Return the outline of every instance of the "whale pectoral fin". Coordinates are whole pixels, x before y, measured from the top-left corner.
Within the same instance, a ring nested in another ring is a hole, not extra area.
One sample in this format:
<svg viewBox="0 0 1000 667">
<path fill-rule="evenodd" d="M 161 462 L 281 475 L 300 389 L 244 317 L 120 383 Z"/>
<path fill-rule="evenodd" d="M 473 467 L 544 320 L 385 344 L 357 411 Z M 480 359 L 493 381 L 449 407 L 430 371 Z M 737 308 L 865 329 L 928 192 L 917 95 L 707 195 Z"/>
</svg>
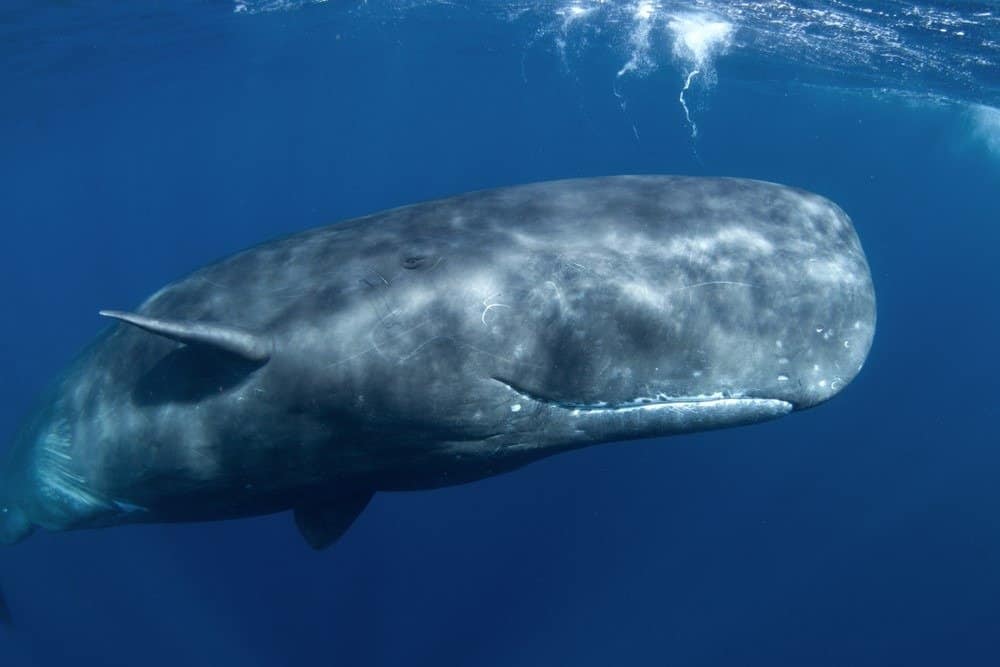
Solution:
<svg viewBox="0 0 1000 667">
<path fill-rule="evenodd" d="M 188 345 L 213 349 L 236 356 L 250 362 L 262 364 L 269 360 L 272 350 L 272 343 L 269 337 L 256 334 L 239 328 L 225 325 L 184 320 L 171 320 L 149 317 L 127 312 L 111 310 L 101 310 L 99 314 L 131 325 L 151 333 Z"/>
<path fill-rule="evenodd" d="M 295 524 L 306 541 L 313 549 L 320 550 L 332 545 L 345 533 L 368 504 L 375 492 L 365 492 L 342 498 L 336 502 L 331 504 L 295 508 L 294 513 Z"/>
</svg>

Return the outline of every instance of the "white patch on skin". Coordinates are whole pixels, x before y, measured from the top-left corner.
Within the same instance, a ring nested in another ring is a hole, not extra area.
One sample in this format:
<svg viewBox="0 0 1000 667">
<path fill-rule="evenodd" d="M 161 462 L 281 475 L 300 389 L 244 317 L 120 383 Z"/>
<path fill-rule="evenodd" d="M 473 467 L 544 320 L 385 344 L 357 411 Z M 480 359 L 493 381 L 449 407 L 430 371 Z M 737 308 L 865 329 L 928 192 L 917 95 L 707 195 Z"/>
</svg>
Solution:
<svg viewBox="0 0 1000 667">
<path fill-rule="evenodd" d="M 622 285 L 622 289 L 623 293 L 641 304 L 655 308 L 661 308 L 663 304 L 663 297 L 649 288 L 648 284 L 641 282 L 629 282 Z"/>
<path fill-rule="evenodd" d="M 519 404 L 515 404 L 511 406 L 511 411 L 515 413 L 519 412 L 522 408 L 523 407 Z"/>
<path fill-rule="evenodd" d="M 857 282 L 857 277 L 856 272 L 851 266 L 847 266 L 843 258 L 839 258 L 822 259 L 822 260 L 814 258 L 809 260 L 806 265 L 806 269 L 810 278 L 819 282 L 823 282 L 841 284 L 848 284 Z"/>
<path fill-rule="evenodd" d="M 664 260 L 681 259 L 686 263 L 696 267 L 709 268 L 717 275 L 726 275 L 720 268 L 720 263 L 729 261 L 730 257 L 737 256 L 756 259 L 764 258 L 772 255 L 775 249 L 774 244 L 763 235 L 743 227 L 720 228 L 715 234 L 695 236 L 681 236 L 666 244 L 663 249 Z M 615 244 L 607 247 L 621 248 L 625 252 L 629 252 L 628 243 L 622 245 L 619 239 Z M 641 247 L 633 250 L 639 252 Z"/>
<path fill-rule="evenodd" d="M 828 209 L 824 206 L 822 206 L 810 197 L 802 197 L 798 202 L 798 204 L 802 210 L 806 212 L 813 217 L 819 217 L 826 213 Z"/>
<path fill-rule="evenodd" d="M 751 231 L 743 227 L 738 227 L 734 226 L 721 229 L 717 236 L 718 241 L 727 245 L 737 245 L 743 248 L 755 251 L 757 254 L 766 255 L 773 253 L 774 247 L 770 241 L 759 233 Z"/>
</svg>

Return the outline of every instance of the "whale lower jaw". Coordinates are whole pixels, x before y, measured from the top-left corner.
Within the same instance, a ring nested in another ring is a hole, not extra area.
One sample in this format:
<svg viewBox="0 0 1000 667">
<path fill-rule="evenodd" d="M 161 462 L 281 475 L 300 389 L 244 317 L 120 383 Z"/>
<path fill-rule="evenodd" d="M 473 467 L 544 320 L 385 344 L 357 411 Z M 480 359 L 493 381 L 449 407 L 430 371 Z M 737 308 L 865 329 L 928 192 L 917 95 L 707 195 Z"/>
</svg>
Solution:
<svg viewBox="0 0 1000 667">
<path fill-rule="evenodd" d="M 794 408 L 793 404 L 780 399 L 757 398 L 682 398 L 657 400 L 636 405 L 612 405 L 600 407 L 579 407 L 545 406 L 551 417 L 568 425 L 574 432 L 587 434 L 592 442 L 667 436 L 752 424 L 772 420 L 790 413 Z"/>
<path fill-rule="evenodd" d="M 736 408 L 758 407 L 769 413 L 777 409 L 784 414 L 794 409 L 794 405 L 782 399 L 761 397 L 733 396 L 719 392 L 711 394 L 672 396 L 660 393 L 653 397 L 643 397 L 615 403 L 602 401 L 589 403 L 560 400 L 547 397 L 523 388 L 503 378 L 495 377 L 491 379 L 498 382 L 520 398 L 535 404 L 545 405 L 568 411 L 577 416 L 582 413 L 595 414 L 625 413 L 631 411 L 652 411 L 665 409 L 684 410 L 722 410 Z"/>
<path fill-rule="evenodd" d="M 758 410 L 770 418 L 780 416 L 792 411 L 794 405 L 781 399 L 747 398 L 684 397 L 643 401 L 642 403 L 603 406 L 595 405 L 567 406 L 557 406 L 570 411 L 574 415 L 587 414 L 622 414 L 632 412 L 646 412 L 673 411 L 679 413 L 706 413 L 745 412 L 749 409 Z"/>
<path fill-rule="evenodd" d="M 571 447 L 604 442 L 668 436 L 764 422 L 786 415 L 794 409 L 793 404 L 783 399 L 754 397 L 734 397 L 718 395 L 672 397 L 661 395 L 620 403 L 577 403 L 554 400 L 536 395 L 500 378 L 493 378 L 506 387 L 511 394 L 512 412 L 530 411 L 548 422 L 545 433 L 558 445 Z"/>
</svg>

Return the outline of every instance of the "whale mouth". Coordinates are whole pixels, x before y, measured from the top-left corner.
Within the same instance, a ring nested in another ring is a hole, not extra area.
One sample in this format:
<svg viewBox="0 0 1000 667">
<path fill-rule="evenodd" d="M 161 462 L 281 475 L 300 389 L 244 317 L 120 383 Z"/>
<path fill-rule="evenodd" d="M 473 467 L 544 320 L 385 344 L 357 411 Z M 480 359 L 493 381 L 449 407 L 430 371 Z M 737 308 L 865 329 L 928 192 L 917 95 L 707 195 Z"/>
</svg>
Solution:
<svg viewBox="0 0 1000 667">
<path fill-rule="evenodd" d="M 703 411 L 708 412 L 737 408 L 759 407 L 763 412 L 775 412 L 786 413 L 794 410 L 794 405 L 786 400 L 774 398 L 745 396 L 722 392 L 708 394 L 672 396 L 659 393 L 654 396 L 645 396 L 618 402 L 580 402 L 557 399 L 528 390 L 504 378 L 492 377 L 522 399 L 533 403 L 540 404 L 567 411 L 573 414 L 600 414 L 627 413 L 643 411 L 656 411 L 666 409 L 689 412 Z"/>
</svg>

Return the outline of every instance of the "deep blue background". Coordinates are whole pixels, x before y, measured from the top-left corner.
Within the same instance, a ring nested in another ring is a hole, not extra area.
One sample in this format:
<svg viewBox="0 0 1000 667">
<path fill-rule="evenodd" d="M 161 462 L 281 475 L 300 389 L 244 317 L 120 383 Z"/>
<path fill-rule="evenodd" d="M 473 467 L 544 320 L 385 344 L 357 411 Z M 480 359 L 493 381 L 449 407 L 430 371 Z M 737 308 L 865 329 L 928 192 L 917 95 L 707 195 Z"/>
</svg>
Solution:
<svg viewBox="0 0 1000 667">
<path fill-rule="evenodd" d="M 850 388 L 828 405 L 766 425 L 675 439 L 610 445 L 560 456 L 485 482 L 427 493 L 381 494 L 336 549 L 313 554 L 286 516 L 197 525 L 136 527 L 38 536 L 0 554 L 0 576 L 18 625 L 0 631 L 0 666 L 351 665 L 1000 665 L 1000 457 L 996 434 L 1000 157 L 975 140 L 968 109 L 838 89 L 836 78 L 793 86 L 745 54 L 718 60 L 719 86 L 695 96 L 700 133 L 696 158 L 675 96 L 683 74 L 671 66 L 618 84 L 628 103 L 624 113 L 611 91 L 621 55 L 594 48 L 568 69 L 524 27 L 434 11 L 414 12 L 405 22 L 363 21 L 330 5 L 261 16 L 234 16 L 226 3 L 190 3 L 171 14 L 161 3 L 142 29 L 96 16 L 66 44 L 54 30 L 30 50 L 9 48 L 0 113 L 0 300 L 3 316 L 0 434 L 8 438 L 38 391 L 101 326 L 96 309 L 131 307 L 160 285 L 219 256 L 269 237 L 379 209 L 472 189 L 559 177 L 643 172 L 736 175 L 780 181 L 827 195 L 851 213 L 869 256 L 879 296 L 878 334 L 866 368 Z"/>
</svg>

